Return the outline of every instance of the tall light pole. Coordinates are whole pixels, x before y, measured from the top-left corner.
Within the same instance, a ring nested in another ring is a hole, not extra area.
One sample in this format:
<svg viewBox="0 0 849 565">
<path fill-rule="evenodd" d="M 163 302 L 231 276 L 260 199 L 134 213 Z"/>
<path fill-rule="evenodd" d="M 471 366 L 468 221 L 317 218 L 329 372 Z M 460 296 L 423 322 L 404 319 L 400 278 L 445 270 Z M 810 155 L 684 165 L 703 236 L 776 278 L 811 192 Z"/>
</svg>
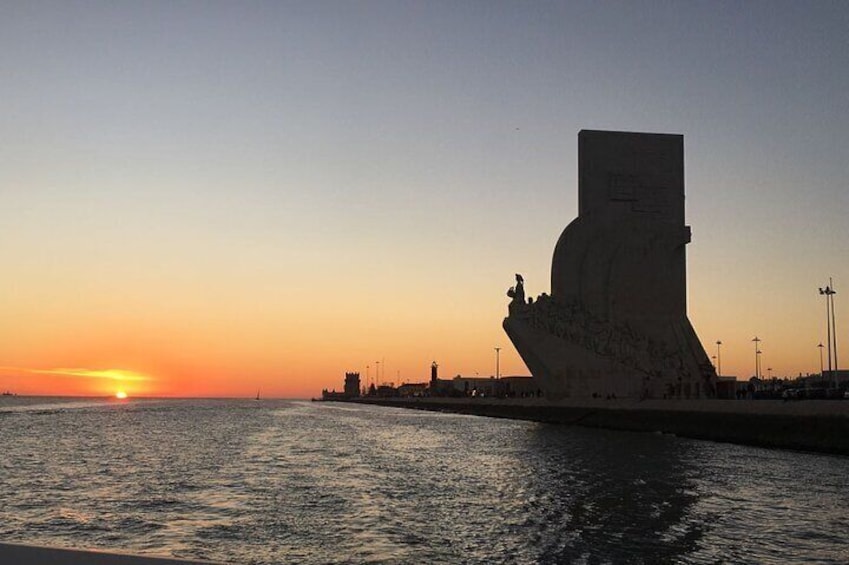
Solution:
<svg viewBox="0 0 849 565">
<path fill-rule="evenodd" d="M 823 356 L 823 349 L 824 347 L 822 343 L 819 343 L 818 345 L 820 361 L 820 366 L 821 372 L 820 370 L 821 380 L 825 379 L 824 378 Z"/>
<path fill-rule="evenodd" d="M 720 339 L 716 341 L 717 349 L 717 376 L 721 376 L 722 375 L 721 368 L 721 347 L 722 343 Z"/>
<path fill-rule="evenodd" d="M 839 367 L 837 349 L 837 339 L 836 322 L 834 302 L 834 295 L 836 292 L 831 278 L 830 276 L 829 281 L 831 289 L 831 311 L 832 333 L 835 371 L 834 375 L 835 381 L 835 389 L 838 385 Z"/>
<path fill-rule="evenodd" d="M 500 353 L 501 347 L 495 347 L 496 357 L 496 379 L 500 379 Z"/>
<path fill-rule="evenodd" d="M 756 336 L 751 340 L 754 342 L 755 348 L 755 377 L 760 381 L 759 366 L 759 357 L 760 353 L 758 345 L 761 340 Z"/>
<path fill-rule="evenodd" d="M 819 287 L 819 294 L 826 296 L 827 332 L 827 347 L 828 365 L 830 376 L 832 371 L 832 358 L 831 347 L 832 343 L 831 334 L 831 315 L 830 304 L 831 288 L 827 285 L 824 289 Z"/>
<path fill-rule="evenodd" d="M 376 367 L 375 380 L 376 382 L 376 388 L 380 386 L 379 375 L 380 361 L 375 361 Z"/>
<path fill-rule="evenodd" d="M 819 288 L 819 294 L 826 296 L 827 332 L 828 366 L 830 375 L 834 378 L 835 387 L 837 387 L 837 357 L 836 334 L 836 328 L 834 316 L 834 300 L 833 295 L 837 293 L 833 288 L 833 283 L 831 277 L 829 279 L 829 285 L 824 288 Z M 834 366 L 832 366 L 832 350 L 834 357 Z"/>
</svg>

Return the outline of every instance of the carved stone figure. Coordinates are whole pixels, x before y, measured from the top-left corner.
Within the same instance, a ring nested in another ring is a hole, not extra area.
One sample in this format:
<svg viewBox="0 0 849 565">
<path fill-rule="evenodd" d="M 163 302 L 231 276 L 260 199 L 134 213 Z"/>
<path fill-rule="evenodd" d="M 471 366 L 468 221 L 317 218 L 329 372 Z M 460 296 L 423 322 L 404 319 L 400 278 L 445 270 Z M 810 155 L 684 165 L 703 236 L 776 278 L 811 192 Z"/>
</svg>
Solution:
<svg viewBox="0 0 849 565">
<path fill-rule="evenodd" d="M 510 305 L 511 309 L 518 305 L 524 305 L 525 302 L 524 280 L 521 274 L 515 274 L 516 281 L 516 285 L 508 289 L 507 296 L 512 298 Z"/>
<path fill-rule="evenodd" d="M 661 397 L 710 397 L 715 387 L 715 373 L 687 317 L 685 245 L 690 241 L 690 228 L 684 224 L 683 137 L 679 135 L 592 131 L 579 132 L 579 216 L 565 228 L 557 243 L 552 263 L 551 296 L 543 294 L 529 305 L 524 302 L 524 279 L 516 274 L 517 285 L 507 292 L 513 299 L 503 326 L 527 365 L 548 396 Z"/>
</svg>

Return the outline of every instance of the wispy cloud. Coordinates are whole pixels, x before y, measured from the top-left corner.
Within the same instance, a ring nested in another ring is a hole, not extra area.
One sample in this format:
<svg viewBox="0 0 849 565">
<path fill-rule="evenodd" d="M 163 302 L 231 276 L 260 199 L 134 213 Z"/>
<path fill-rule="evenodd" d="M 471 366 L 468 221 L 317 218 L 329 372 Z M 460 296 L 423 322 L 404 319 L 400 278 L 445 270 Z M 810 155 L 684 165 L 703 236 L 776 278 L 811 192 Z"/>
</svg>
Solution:
<svg viewBox="0 0 849 565">
<path fill-rule="evenodd" d="M 7 371 L 21 372 L 33 374 L 42 374 L 95 379 L 106 379 L 118 381 L 150 381 L 154 379 L 147 375 L 130 370 L 120 369 L 103 369 L 69 368 L 36 369 L 13 367 L 0 367 L 0 370 Z"/>
</svg>

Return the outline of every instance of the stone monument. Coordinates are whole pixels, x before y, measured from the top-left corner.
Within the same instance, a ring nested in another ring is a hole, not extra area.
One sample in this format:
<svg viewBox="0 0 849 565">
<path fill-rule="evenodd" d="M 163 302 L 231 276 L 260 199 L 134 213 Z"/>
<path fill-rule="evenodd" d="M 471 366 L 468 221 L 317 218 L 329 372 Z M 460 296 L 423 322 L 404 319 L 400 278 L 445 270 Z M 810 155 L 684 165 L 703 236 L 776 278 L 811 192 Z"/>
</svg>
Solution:
<svg viewBox="0 0 849 565">
<path fill-rule="evenodd" d="M 573 397 L 634 398 L 701 398 L 714 396 L 716 373 L 686 315 L 686 245 L 690 240 L 690 228 L 684 223 L 684 178 L 683 135 L 582 130 L 579 134 L 579 216 L 566 227 L 555 246 L 551 277 L 551 292 L 525 302 L 524 278 L 516 274 L 517 286 L 507 291 L 512 300 L 503 327 L 544 392 L 551 398 Z"/>
</svg>

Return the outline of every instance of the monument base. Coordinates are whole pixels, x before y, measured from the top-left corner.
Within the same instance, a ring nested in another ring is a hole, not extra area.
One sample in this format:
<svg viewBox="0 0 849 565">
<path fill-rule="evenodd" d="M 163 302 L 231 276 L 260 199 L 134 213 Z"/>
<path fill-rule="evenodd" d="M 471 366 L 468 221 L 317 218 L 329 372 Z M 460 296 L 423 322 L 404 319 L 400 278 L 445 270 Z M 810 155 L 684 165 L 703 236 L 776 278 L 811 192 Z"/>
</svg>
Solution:
<svg viewBox="0 0 849 565">
<path fill-rule="evenodd" d="M 559 304 L 543 294 L 536 302 L 522 303 L 515 301 L 510 305 L 510 315 L 504 319 L 503 327 L 530 371 L 547 397 L 554 399 L 571 398 L 707 398 L 715 395 L 715 376 L 712 367 L 699 362 L 700 345 L 686 318 L 654 331 L 653 336 L 664 335 L 665 339 L 650 338 L 630 326 L 620 327 L 594 317 L 576 304 L 566 305 Z"/>
</svg>

